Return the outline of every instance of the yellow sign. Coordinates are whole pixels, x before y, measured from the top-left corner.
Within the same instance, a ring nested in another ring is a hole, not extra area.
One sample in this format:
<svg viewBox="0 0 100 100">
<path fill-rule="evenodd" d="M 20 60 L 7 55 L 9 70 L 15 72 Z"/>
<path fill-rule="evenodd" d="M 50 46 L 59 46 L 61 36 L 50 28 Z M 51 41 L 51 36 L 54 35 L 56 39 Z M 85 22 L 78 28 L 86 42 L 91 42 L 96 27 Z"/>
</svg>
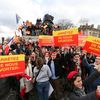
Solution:
<svg viewBox="0 0 100 100">
<path fill-rule="evenodd" d="M 63 30 L 57 31 L 53 31 L 53 36 L 60 36 L 69 35 L 80 34 L 78 32 L 78 28 L 75 28 L 71 29 Z"/>
<path fill-rule="evenodd" d="M 25 55 L 19 54 L 21 55 L 12 55 L 4 56 L 0 56 L 0 63 L 6 63 L 4 62 L 8 63 L 6 62 L 11 62 L 24 61 L 25 59 Z"/>
<path fill-rule="evenodd" d="M 91 36 L 90 35 L 87 39 L 87 41 L 92 42 L 98 44 L 100 44 L 100 38 L 95 37 Z"/>
<path fill-rule="evenodd" d="M 39 39 L 50 39 L 51 38 L 52 40 L 53 36 L 49 36 L 41 35 L 40 34 Z"/>
</svg>

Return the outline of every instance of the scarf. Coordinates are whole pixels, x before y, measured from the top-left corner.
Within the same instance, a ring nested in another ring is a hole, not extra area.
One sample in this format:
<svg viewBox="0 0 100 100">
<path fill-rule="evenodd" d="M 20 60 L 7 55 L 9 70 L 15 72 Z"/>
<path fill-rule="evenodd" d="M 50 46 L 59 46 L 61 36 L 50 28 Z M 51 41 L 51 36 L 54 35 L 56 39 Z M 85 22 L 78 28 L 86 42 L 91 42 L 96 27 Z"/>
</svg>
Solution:
<svg viewBox="0 0 100 100">
<path fill-rule="evenodd" d="M 87 95 L 86 94 L 84 90 L 84 88 L 80 89 L 78 88 L 76 88 L 73 90 L 76 95 L 80 97 L 83 96 Z"/>
</svg>

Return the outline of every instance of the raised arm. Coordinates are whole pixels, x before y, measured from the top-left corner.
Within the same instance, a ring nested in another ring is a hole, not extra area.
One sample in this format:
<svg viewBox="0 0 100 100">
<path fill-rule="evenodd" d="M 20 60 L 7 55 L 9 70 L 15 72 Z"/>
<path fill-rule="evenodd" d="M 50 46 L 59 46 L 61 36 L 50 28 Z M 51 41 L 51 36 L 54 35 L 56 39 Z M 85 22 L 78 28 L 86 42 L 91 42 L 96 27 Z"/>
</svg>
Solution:
<svg viewBox="0 0 100 100">
<path fill-rule="evenodd" d="M 86 55 L 85 55 L 82 61 L 83 64 L 86 68 L 87 69 L 89 70 L 91 68 L 91 64 L 88 63 Z"/>
</svg>

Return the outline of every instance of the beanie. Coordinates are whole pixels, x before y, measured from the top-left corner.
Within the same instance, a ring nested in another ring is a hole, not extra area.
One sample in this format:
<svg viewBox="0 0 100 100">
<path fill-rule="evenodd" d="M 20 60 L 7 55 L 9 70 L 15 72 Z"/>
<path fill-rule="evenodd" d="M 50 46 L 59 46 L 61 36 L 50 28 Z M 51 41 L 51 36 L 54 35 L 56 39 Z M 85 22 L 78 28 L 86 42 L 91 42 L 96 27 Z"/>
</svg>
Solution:
<svg viewBox="0 0 100 100">
<path fill-rule="evenodd" d="M 72 79 L 73 77 L 74 76 L 79 73 L 76 71 L 71 71 L 67 76 L 68 79 Z"/>
</svg>

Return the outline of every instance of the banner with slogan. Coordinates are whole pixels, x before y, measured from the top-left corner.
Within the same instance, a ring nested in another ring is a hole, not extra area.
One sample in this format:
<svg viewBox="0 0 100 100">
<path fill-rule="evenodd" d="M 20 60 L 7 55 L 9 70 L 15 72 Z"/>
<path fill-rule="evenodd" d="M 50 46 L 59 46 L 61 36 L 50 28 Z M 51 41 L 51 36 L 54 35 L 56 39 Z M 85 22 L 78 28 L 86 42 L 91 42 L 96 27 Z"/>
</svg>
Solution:
<svg viewBox="0 0 100 100">
<path fill-rule="evenodd" d="M 85 44 L 86 40 L 88 36 L 86 35 L 78 35 L 78 46 L 82 46 L 82 48 Z"/>
<path fill-rule="evenodd" d="M 53 33 L 55 46 L 59 46 L 68 45 L 78 45 L 78 29 L 77 28 L 73 28 L 73 29 L 64 30 L 58 31 L 54 31 Z"/>
<path fill-rule="evenodd" d="M 91 36 L 89 36 L 86 41 L 85 45 L 84 45 L 83 49 L 90 53 L 92 53 L 96 55 L 99 55 L 100 57 L 100 38 L 95 37 Z"/>
<path fill-rule="evenodd" d="M 45 35 L 47 36 L 43 35 L 40 35 L 39 38 L 39 46 L 54 46 L 54 41 L 53 36 L 49 36 Z"/>
<path fill-rule="evenodd" d="M 10 55 L 0 56 L 0 78 L 9 77 L 7 76 L 12 76 L 24 73 L 25 69 L 25 55 L 21 55 L 23 54 L 19 55 Z"/>
</svg>

